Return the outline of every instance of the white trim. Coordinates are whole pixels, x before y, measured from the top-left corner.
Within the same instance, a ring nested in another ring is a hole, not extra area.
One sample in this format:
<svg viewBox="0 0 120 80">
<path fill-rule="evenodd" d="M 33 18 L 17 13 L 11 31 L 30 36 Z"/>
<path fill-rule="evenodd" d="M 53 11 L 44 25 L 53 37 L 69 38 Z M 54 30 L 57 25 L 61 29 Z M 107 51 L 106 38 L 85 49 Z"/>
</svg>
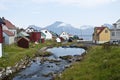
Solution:
<svg viewBox="0 0 120 80">
<path fill-rule="evenodd" d="M 109 41 L 96 41 L 97 44 L 102 44 L 107 42 Z"/>
<path fill-rule="evenodd" d="M 2 56 L 2 43 L 0 43 L 0 59 Z"/>
</svg>

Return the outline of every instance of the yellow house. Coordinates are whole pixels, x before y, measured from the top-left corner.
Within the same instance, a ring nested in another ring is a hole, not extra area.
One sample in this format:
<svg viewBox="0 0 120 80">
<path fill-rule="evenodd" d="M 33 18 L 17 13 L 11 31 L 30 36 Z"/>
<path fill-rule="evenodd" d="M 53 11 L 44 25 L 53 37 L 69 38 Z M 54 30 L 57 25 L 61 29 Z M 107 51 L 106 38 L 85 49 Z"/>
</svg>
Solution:
<svg viewBox="0 0 120 80">
<path fill-rule="evenodd" d="M 99 44 L 106 43 L 104 42 L 109 42 L 110 40 L 110 31 L 107 27 L 101 26 L 103 27 L 95 27 L 94 29 L 93 38 L 93 42 Z"/>
</svg>

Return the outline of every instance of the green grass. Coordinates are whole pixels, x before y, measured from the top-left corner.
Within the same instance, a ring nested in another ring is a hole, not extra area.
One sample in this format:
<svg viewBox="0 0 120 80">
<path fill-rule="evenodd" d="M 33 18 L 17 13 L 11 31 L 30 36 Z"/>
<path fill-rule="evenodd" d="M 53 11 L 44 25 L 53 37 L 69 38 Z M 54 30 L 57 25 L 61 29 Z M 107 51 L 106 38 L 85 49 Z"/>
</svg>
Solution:
<svg viewBox="0 0 120 80">
<path fill-rule="evenodd" d="M 27 49 L 21 48 L 16 45 L 17 44 L 7 45 L 3 45 L 3 56 L 4 57 L 0 58 L 0 67 L 14 66 L 15 64 L 16 63 L 20 61 L 22 59 L 27 55 L 31 57 L 33 57 L 36 52 L 41 48 L 47 46 L 59 46 L 62 44 L 58 44 L 53 41 L 46 41 L 45 43 L 33 44 L 35 43 L 30 43 L 30 47 Z"/>
<path fill-rule="evenodd" d="M 36 49 L 35 48 L 31 48 L 27 49 L 21 48 L 15 45 L 6 45 L 4 46 L 3 47 L 3 56 L 4 57 L 0 58 L 0 67 L 14 66 L 16 62 L 17 62 L 21 59 L 25 57 L 26 55 L 33 56 L 33 55 L 36 51 Z"/>
<path fill-rule="evenodd" d="M 95 46 L 91 48 L 88 51 L 87 56 L 86 54 L 84 58 L 81 62 L 77 62 L 70 68 L 69 68 L 63 72 L 62 76 L 60 77 L 62 78 L 57 77 L 56 80 L 120 80 L 120 47 L 116 46 L 109 47 L 109 50 L 105 49 L 102 48 L 104 47 L 99 46 L 95 47 Z"/>
</svg>

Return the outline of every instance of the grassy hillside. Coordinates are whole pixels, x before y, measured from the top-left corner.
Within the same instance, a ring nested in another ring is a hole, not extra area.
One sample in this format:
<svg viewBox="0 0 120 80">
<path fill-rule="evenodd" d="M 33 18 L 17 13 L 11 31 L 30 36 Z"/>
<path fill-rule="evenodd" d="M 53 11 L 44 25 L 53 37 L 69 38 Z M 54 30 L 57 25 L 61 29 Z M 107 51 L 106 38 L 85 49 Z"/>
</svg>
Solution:
<svg viewBox="0 0 120 80">
<path fill-rule="evenodd" d="M 57 77 L 56 80 L 120 80 L 120 47 L 116 46 L 110 46 L 112 47 L 108 46 L 106 47 L 99 46 L 95 46 L 97 47 L 93 46 L 95 47 L 90 48 L 87 54 L 81 62 L 77 62 L 74 64 L 73 65 L 71 68 L 69 68 L 63 72 L 62 76 L 61 77 Z"/>
</svg>

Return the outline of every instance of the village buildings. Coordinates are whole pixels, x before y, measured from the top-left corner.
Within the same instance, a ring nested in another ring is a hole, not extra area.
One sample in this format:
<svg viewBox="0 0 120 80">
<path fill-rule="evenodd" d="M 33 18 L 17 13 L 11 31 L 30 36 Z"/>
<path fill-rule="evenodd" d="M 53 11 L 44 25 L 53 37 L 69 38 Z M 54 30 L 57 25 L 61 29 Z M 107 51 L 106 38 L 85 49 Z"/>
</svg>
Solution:
<svg viewBox="0 0 120 80">
<path fill-rule="evenodd" d="M 96 27 L 94 28 L 93 39 L 93 43 L 100 44 L 105 43 L 110 41 L 110 29 L 109 31 L 108 27 L 100 26 L 102 27 Z"/>
<path fill-rule="evenodd" d="M 115 42 L 120 43 L 120 18 L 117 22 L 116 20 L 116 23 L 113 24 L 113 28 L 111 30 L 110 28 L 111 34 L 111 42 L 115 43 L 117 43 Z"/>
<path fill-rule="evenodd" d="M 3 17 L 2 16 L 2 20 L 3 20 L 5 24 L 2 25 L 3 32 L 4 42 L 4 43 L 9 45 L 14 43 L 15 41 L 16 36 L 17 38 L 17 33 L 15 25 L 14 25 L 8 20 Z"/>
<path fill-rule="evenodd" d="M 9 45 L 14 43 L 19 40 L 15 40 L 18 39 L 25 37 L 29 39 L 30 41 L 35 42 L 42 42 L 42 43 L 46 41 L 44 40 L 50 40 L 54 39 L 58 42 L 67 41 L 73 40 L 71 39 L 75 36 L 64 31 L 59 35 L 58 35 L 55 33 L 46 29 L 44 29 L 40 30 L 40 27 L 37 31 L 37 28 L 31 27 L 29 25 L 29 27 L 24 30 L 26 31 L 22 31 L 17 34 L 16 26 L 14 25 L 8 20 L 3 17 L 1 19 L 3 20 L 5 24 L 2 25 L 3 36 L 3 40 L 4 44 L 8 44 Z M 120 19 L 115 23 L 113 24 L 113 28 L 109 29 L 108 27 L 104 26 L 96 27 L 94 28 L 93 39 L 93 41 L 92 39 L 93 43 L 100 44 L 112 41 L 113 42 L 120 42 Z"/>
</svg>

